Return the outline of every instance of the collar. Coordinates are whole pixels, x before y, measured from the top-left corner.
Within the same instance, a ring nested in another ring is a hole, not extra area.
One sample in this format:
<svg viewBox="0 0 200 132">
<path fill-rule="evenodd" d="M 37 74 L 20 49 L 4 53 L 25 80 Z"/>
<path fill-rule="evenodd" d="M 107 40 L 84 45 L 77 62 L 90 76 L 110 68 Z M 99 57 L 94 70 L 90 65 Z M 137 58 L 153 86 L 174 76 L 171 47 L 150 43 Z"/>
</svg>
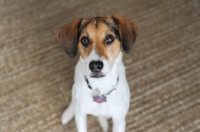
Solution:
<svg viewBox="0 0 200 132">
<path fill-rule="evenodd" d="M 119 76 L 118 76 L 116 85 L 113 89 L 109 91 L 105 94 L 102 95 L 104 96 L 109 95 L 111 93 L 115 90 L 116 90 L 117 85 L 118 85 L 119 80 Z M 93 89 L 90 84 L 88 79 L 85 74 L 85 80 L 87 84 L 89 89 L 93 90 L 97 90 L 98 92 L 98 87 L 97 89 Z"/>
</svg>

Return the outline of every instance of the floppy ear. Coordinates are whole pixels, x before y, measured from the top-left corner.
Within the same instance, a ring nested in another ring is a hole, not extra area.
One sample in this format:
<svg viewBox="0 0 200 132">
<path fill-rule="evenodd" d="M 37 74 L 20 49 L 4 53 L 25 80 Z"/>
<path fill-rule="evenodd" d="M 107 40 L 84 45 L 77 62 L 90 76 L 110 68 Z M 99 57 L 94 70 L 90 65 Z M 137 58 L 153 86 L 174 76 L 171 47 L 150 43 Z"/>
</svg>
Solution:
<svg viewBox="0 0 200 132">
<path fill-rule="evenodd" d="M 77 53 L 78 36 L 78 32 L 79 26 L 81 22 L 81 19 L 77 19 L 73 21 L 73 22 L 66 25 L 62 28 L 59 30 L 58 31 L 56 35 L 59 42 L 66 53 L 67 53 L 70 58 L 74 58 Z"/>
<path fill-rule="evenodd" d="M 113 15 L 113 20 L 114 20 L 118 27 L 119 32 L 121 39 L 122 50 L 127 54 L 131 52 L 134 44 L 136 40 L 137 34 L 137 27 L 135 23 L 131 20 L 130 20 L 118 15 Z"/>
</svg>

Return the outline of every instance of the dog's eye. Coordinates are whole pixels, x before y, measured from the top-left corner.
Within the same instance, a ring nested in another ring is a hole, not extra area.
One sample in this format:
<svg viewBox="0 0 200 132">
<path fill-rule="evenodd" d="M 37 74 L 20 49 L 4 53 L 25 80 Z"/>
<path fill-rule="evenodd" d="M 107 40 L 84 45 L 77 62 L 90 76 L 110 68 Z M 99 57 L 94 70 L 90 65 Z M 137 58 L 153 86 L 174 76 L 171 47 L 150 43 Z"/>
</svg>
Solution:
<svg viewBox="0 0 200 132">
<path fill-rule="evenodd" d="M 83 46 L 87 47 L 89 44 L 89 38 L 87 37 L 82 37 L 80 41 Z"/>
<path fill-rule="evenodd" d="M 115 40 L 115 37 L 111 35 L 107 35 L 105 39 L 105 43 L 109 45 L 110 44 Z"/>
</svg>

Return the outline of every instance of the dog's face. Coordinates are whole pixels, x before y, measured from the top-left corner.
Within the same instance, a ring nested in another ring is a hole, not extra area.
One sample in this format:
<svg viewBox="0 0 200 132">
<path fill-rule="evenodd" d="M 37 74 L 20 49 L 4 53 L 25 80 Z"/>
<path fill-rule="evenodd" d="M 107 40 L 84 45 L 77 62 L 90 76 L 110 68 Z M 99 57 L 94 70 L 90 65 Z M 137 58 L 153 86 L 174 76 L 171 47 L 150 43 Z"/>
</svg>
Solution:
<svg viewBox="0 0 200 132">
<path fill-rule="evenodd" d="M 134 42 L 135 42 L 137 33 L 136 30 L 136 26 L 134 22 L 121 16 L 115 15 L 111 17 L 100 17 L 84 19 L 77 19 L 73 22 L 67 25 L 61 29 L 57 32 L 57 37 L 66 53 L 72 58 L 76 55 L 78 49 L 80 53 L 81 57 L 85 64 L 85 73 L 89 76 L 94 78 L 98 78 L 106 76 L 110 71 L 112 67 L 115 62 L 115 60 L 121 52 L 121 50 L 128 54 L 132 50 Z"/>
</svg>

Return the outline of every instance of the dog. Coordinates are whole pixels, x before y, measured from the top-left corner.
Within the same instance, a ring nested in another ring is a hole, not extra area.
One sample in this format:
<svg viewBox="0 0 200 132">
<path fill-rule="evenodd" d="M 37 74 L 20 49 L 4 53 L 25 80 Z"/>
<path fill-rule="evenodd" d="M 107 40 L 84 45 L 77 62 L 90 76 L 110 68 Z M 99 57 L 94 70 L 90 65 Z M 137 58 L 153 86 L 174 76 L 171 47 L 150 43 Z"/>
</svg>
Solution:
<svg viewBox="0 0 200 132">
<path fill-rule="evenodd" d="M 79 50 L 80 54 L 80 58 L 76 65 L 75 70 L 74 83 L 72 89 L 72 98 L 70 103 L 67 109 L 62 113 L 61 120 L 62 124 L 67 124 L 75 115 L 75 119 L 78 132 L 87 132 L 87 114 L 97 116 L 99 122 L 104 132 L 108 132 L 108 123 L 107 119 L 112 118 L 113 124 L 113 132 L 124 132 L 126 124 L 125 118 L 127 113 L 129 109 L 130 97 L 130 93 L 128 84 L 126 78 L 125 67 L 122 61 L 122 55 L 123 53 L 127 54 L 131 52 L 137 37 L 137 27 L 134 21 L 127 19 L 122 16 L 118 15 L 114 15 L 110 17 L 98 17 L 90 18 L 76 19 L 72 22 L 66 25 L 57 32 L 57 38 L 62 47 L 67 54 L 70 58 L 74 58 Z"/>
</svg>

